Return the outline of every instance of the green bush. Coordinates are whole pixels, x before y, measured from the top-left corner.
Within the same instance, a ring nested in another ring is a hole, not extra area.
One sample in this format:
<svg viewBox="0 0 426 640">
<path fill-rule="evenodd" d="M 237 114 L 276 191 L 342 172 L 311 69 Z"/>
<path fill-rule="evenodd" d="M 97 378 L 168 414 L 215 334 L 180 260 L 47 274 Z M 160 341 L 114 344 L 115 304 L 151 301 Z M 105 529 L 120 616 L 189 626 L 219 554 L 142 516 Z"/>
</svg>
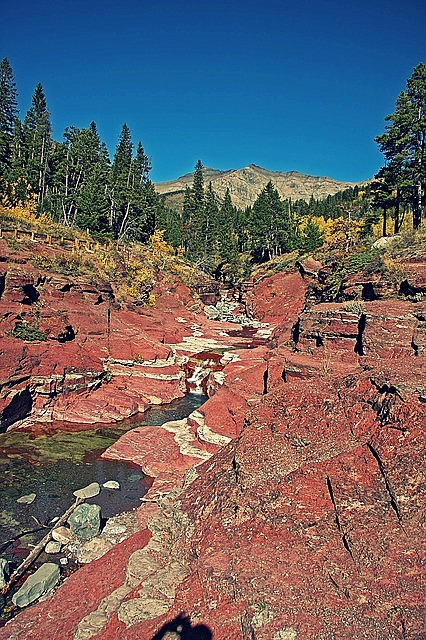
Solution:
<svg viewBox="0 0 426 640">
<path fill-rule="evenodd" d="M 46 334 L 37 327 L 31 326 L 23 322 L 21 322 L 16 324 L 15 328 L 9 333 L 12 337 L 20 339 L 27 342 L 42 341 L 48 340 Z"/>
</svg>

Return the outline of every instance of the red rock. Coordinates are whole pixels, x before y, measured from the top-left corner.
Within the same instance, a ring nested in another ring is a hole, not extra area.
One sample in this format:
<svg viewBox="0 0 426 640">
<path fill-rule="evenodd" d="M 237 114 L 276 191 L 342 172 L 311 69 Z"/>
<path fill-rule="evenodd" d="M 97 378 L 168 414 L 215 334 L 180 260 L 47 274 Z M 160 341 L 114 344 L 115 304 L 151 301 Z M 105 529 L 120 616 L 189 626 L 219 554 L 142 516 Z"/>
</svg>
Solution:
<svg viewBox="0 0 426 640">
<path fill-rule="evenodd" d="M 207 447 L 193 439 L 198 422 L 193 418 L 182 442 L 164 427 L 141 427 L 129 431 L 104 456 L 133 460 L 155 479 L 138 514 L 141 526 L 151 526 L 157 533 L 156 518 L 171 518 L 157 552 L 164 569 L 168 554 L 186 566 L 187 577 L 176 584 L 167 612 L 150 620 L 119 622 L 119 611 L 110 613 L 95 637 L 99 640 L 150 638 L 165 624 L 183 612 L 196 624 L 206 624 L 215 640 L 249 638 L 271 640 L 287 634 L 288 638 L 356 640 L 363 638 L 421 640 L 424 629 L 423 551 L 425 426 L 423 376 L 424 363 L 422 305 L 403 300 L 365 301 L 358 314 L 338 303 L 303 306 L 307 282 L 298 274 L 280 273 L 261 281 L 249 297 L 260 318 L 276 324 L 274 339 L 268 346 L 239 352 L 241 359 L 226 366 L 222 386 L 218 378 L 210 387 L 214 394 L 200 410 L 209 429 L 234 439 L 202 464 Z M 117 350 L 125 335 L 136 343 L 123 348 L 123 361 L 115 372 L 115 383 L 92 392 L 101 396 L 107 388 L 131 394 L 121 405 L 127 407 L 142 390 L 137 374 L 129 387 L 132 372 L 141 371 L 128 362 L 137 344 L 145 345 L 147 356 L 170 367 L 164 337 L 171 332 L 178 316 L 197 323 L 206 338 L 218 338 L 222 330 L 231 332 L 235 327 L 198 318 L 179 306 L 177 288 L 166 294 L 157 310 L 127 311 L 122 317 L 116 309 Z M 102 596 L 110 593 L 120 583 L 114 570 L 100 562 L 89 566 L 74 594 L 77 604 L 65 615 L 58 632 L 70 635 L 84 616 L 96 610 Z M 68 601 L 67 581 L 52 600 L 21 613 L 6 629 L 30 637 L 48 638 L 51 631 L 49 612 L 54 616 L 63 590 Z M 105 334 L 93 335 L 82 322 L 75 342 L 101 361 L 105 350 Z M 13 375 L 45 366 L 42 348 L 27 349 Z M 92 584 L 99 579 L 103 589 L 86 598 L 86 584 Z M 105 570 L 113 573 L 108 589 L 100 577 Z M 128 593 L 128 601 L 139 598 L 143 585 Z M 179 335 L 191 335 L 190 327 L 180 322 Z M 116 548 L 121 568 L 129 555 Z M 154 586 L 161 594 L 161 573 L 155 574 Z M 198 447 L 201 456 L 188 456 L 189 446 Z M 172 315 L 166 311 L 164 304 L 175 304 Z M 72 352 L 76 371 L 79 352 Z M 196 462 L 196 472 L 186 471 Z M 100 327 L 100 315 L 92 326 Z M 137 321 L 142 327 L 138 338 Z"/>
<path fill-rule="evenodd" d="M 60 637 L 66 639 L 73 637 L 76 624 L 91 610 L 95 610 L 103 598 L 108 595 L 124 581 L 126 567 L 129 557 L 133 552 L 147 544 L 150 537 L 150 531 L 144 530 L 132 536 L 113 548 L 106 554 L 102 558 L 80 568 L 78 572 L 70 575 L 53 597 L 47 599 L 25 610 L 16 618 L 10 621 L 4 628 L 0 628 L 0 639 L 4 640 L 18 637 L 22 640 L 48 640 Z"/>
<path fill-rule="evenodd" d="M 249 297 L 248 304 L 251 309 L 254 316 L 263 322 L 267 322 L 271 324 L 279 327 L 278 332 L 284 336 L 286 340 L 291 338 L 290 332 L 303 308 L 307 282 L 301 277 L 299 273 L 278 273 L 270 277 L 263 280 L 257 285 Z"/>
<path fill-rule="evenodd" d="M 185 471 L 194 464 L 202 460 L 181 453 L 173 434 L 161 427 L 149 426 L 144 426 L 132 430 L 123 435 L 118 442 L 113 445 L 103 454 L 104 458 L 111 459 L 130 460 L 141 467 L 145 474 L 154 477 L 162 473 L 167 473 L 171 470 L 181 472 Z"/>
</svg>

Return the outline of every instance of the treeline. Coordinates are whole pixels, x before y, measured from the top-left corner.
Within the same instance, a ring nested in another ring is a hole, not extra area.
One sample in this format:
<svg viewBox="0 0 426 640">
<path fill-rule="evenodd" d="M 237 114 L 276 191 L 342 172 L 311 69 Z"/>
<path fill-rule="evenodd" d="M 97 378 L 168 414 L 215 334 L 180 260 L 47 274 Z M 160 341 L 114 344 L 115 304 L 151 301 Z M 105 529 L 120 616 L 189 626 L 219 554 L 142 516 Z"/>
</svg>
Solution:
<svg viewBox="0 0 426 640">
<path fill-rule="evenodd" d="M 75 226 L 97 234 L 123 241 L 130 240 L 144 242 L 155 230 L 155 219 L 163 204 L 149 178 L 150 164 L 140 141 L 134 147 L 128 125 L 123 125 L 114 156 L 111 162 L 106 146 L 100 139 L 94 121 L 86 128 L 68 127 L 64 133 L 62 142 L 53 141 L 51 122 L 42 85 L 38 84 L 32 97 L 31 106 L 22 121 L 18 117 L 16 88 L 11 67 L 6 58 L 0 64 L 0 195 L 4 204 L 14 205 L 18 204 L 25 205 L 30 199 L 36 199 L 37 211 L 49 214 L 56 221 L 68 226 Z"/>
<path fill-rule="evenodd" d="M 372 183 L 345 190 L 321 200 L 283 200 L 271 182 L 259 194 L 254 204 L 243 211 L 233 205 L 229 190 L 221 201 L 214 192 L 211 184 L 205 185 L 201 160 L 196 165 L 192 187 L 186 190 L 182 209 L 167 208 L 165 199 L 157 194 L 149 177 L 151 167 L 141 142 L 133 144 L 129 128 L 124 123 L 112 160 L 93 122 L 87 128 L 67 127 L 61 142 L 53 140 L 50 117 L 41 83 L 34 91 L 30 108 L 22 120 L 18 116 L 16 88 L 10 63 L 5 58 L 0 64 L 0 201 L 5 205 L 15 206 L 35 202 L 38 213 L 49 214 L 56 222 L 86 230 L 95 236 L 125 241 L 145 242 L 156 229 L 164 231 L 164 239 L 189 260 L 216 277 L 232 282 L 246 276 L 252 262 L 263 262 L 291 251 L 310 252 L 336 239 L 347 248 L 354 239 L 354 230 L 358 236 L 368 236 L 381 216 L 383 236 L 387 234 L 390 219 L 395 233 L 400 230 L 405 215 L 410 212 L 415 230 L 420 227 L 425 204 L 426 166 L 425 158 L 426 124 L 426 65 L 418 64 L 407 84 L 407 89 L 398 97 L 395 113 L 387 117 L 387 131 L 376 139 L 387 161 Z"/>
<path fill-rule="evenodd" d="M 157 221 L 157 226 L 165 231 L 165 239 L 173 246 L 198 263 L 201 268 L 216 275 L 233 279 L 243 272 L 247 261 L 260 263 L 292 251 L 309 252 L 322 246 L 332 225 L 327 225 L 327 221 L 339 221 L 344 228 L 343 232 L 349 235 L 351 222 L 358 222 L 357 228 L 365 235 L 370 234 L 372 225 L 377 222 L 378 215 L 371 207 L 370 186 L 349 188 L 320 200 L 311 197 L 310 202 L 284 200 L 271 182 L 261 191 L 253 205 L 242 211 L 233 206 L 229 190 L 225 194 L 223 201 L 219 200 L 210 183 L 205 186 L 202 162 L 198 161 L 195 170 L 192 188 L 186 188 L 182 210 L 164 207 Z"/>
</svg>

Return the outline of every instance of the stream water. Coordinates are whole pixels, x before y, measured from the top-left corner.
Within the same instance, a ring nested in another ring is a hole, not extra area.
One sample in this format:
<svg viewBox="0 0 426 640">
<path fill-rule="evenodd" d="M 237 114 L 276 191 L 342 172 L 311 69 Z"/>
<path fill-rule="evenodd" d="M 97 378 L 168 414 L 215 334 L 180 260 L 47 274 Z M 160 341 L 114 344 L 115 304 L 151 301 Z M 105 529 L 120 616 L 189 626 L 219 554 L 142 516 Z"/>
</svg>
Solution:
<svg viewBox="0 0 426 640">
<path fill-rule="evenodd" d="M 46 533 L 46 528 L 22 536 L 12 543 L 13 538 L 23 533 L 40 528 L 37 522 L 44 525 L 64 513 L 74 500 L 73 491 L 94 482 L 101 484 L 109 480 L 118 481 L 120 490 L 102 490 L 98 496 L 90 501 L 101 505 L 101 518 L 108 518 L 124 511 L 129 511 L 141 504 L 140 499 L 150 486 L 150 479 L 145 477 L 138 467 L 126 462 L 103 460 L 99 456 L 126 431 L 144 425 L 159 425 L 165 422 L 185 418 L 206 400 L 206 396 L 196 393 L 188 393 L 185 397 L 163 406 L 152 408 L 145 413 L 118 424 L 96 425 L 82 432 L 81 425 L 69 425 L 67 431 L 48 428 L 10 431 L 0 435 L 0 556 L 15 566 L 25 558 L 32 545 L 36 544 Z M 29 504 L 16 501 L 21 497 L 34 493 L 37 497 Z"/>
</svg>

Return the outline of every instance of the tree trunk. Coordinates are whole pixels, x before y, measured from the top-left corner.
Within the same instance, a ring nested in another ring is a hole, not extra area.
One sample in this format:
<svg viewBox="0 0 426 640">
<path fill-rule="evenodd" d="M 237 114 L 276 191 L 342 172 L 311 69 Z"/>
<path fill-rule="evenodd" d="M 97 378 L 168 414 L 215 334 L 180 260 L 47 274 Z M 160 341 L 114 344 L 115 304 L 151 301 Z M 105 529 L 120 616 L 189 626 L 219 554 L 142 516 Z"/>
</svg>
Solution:
<svg viewBox="0 0 426 640">
<path fill-rule="evenodd" d="M 400 190 L 398 187 L 397 189 L 395 206 L 394 221 L 394 234 L 398 234 L 400 229 Z"/>
<path fill-rule="evenodd" d="M 417 230 L 421 227 L 422 211 L 422 185 L 420 181 L 416 184 L 416 191 L 414 200 L 413 213 L 413 229 Z"/>
</svg>

